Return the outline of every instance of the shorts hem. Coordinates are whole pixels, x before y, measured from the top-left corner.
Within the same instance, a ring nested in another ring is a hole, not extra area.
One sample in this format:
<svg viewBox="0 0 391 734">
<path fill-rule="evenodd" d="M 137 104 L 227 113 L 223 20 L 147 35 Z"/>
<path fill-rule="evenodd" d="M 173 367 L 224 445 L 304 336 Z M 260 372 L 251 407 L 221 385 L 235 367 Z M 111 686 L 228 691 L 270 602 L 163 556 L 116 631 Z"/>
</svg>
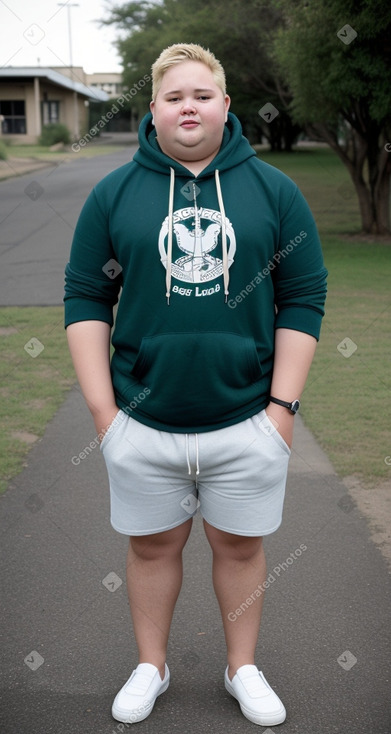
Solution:
<svg viewBox="0 0 391 734">
<path fill-rule="evenodd" d="M 197 510 L 193 514 L 189 514 L 189 516 L 169 526 L 162 528 L 150 530 L 142 531 L 134 531 L 136 532 L 120 529 L 111 521 L 111 525 L 114 530 L 119 533 L 124 535 L 137 537 L 151 535 L 169 531 L 183 524 L 189 520 L 194 518 L 197 513 Z"/>
<path fill-rule="evenodd" d="M 263 537 L 271 534 L 277 531 L 280 527 L 282 523 L 282 520 L 275 526 L 271 529 L 266 530 L 262 532 L 258 530 L 251 531 L 249 530 L 244 531 L 236 529 L 228 528 L 221 525 L 216 524 L 215 522 L 211 522 L 205 517 L 200 508 L 200 513 L 205 521 L 213 527 L 224 532 L 231 533 L 229 534 L 239 535 L 243 537 Z"/>
</svg>

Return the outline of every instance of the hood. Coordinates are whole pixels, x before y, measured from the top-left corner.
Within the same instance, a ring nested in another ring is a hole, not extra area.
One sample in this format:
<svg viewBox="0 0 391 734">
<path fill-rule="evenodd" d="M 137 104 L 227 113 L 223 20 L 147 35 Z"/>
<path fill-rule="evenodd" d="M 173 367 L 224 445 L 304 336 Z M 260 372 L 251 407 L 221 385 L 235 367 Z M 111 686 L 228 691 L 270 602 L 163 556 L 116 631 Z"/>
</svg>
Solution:
<svg viewBox="0 0 391 734">
<path fill-rule="evenodd" d="M 201 179 L 213 173 L 217 169 L 221 172 L 234 167 L 251 157 L 257 154 L 242 133 L 242 128 L 238 119 L 234 114 L 229 112 L 227 121 L 225 125 L 221 147 L 218 153 L 213 160 L 201 173 L 197 178 Z M 174 169 L 176 175 L 189 175 L 189 171 L 186 167 L 172 159 L 161 151 L 157 141 L 156 130 L 152 123 L 152 114 L 148 113 L 142 120 L 139 127 L 139 148 L 134 157 L 134 161 L 143 166 L 157 172 L 169 175 L 170 167 Z"/>
</svg>

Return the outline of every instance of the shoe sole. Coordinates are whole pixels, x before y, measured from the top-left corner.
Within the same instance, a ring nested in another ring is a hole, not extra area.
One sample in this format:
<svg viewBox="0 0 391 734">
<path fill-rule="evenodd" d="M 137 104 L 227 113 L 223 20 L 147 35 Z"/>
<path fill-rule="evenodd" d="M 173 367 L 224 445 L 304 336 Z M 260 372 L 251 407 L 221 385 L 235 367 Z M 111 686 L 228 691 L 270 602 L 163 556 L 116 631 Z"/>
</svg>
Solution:
<svg viewBox="0 0 391 734">
<path fill-rule="evenodd" d="M 244 716 L 253 723 L 263 726 L 271 726 L 280 724 L 284 722 L 286 718 L 286 711 L 282 705 L 282 709 L 274 714 L 266 715 L 257 714 L 250 709 L 248 709 L 242 704 L 231 686 L 225 680 L 225 687 L 228 693 L 237 701 Z"/>
<path fill-rule="evenodd" d="M 167 690 L 169 686 L 170 678 L 162 687 L 160 691 L 157 694 L 152 704 L 147 707 L 143 707 L 141 704 L 133 713 L 126 712 L 120 709 L 116 709 L 114 701 L 111 712 L 114 719 L 123 723 L 130 724 L 134 723 L 138 723 L 146 719 L 151 713 L 154 707 L 157 698 Z"/>
</svg>

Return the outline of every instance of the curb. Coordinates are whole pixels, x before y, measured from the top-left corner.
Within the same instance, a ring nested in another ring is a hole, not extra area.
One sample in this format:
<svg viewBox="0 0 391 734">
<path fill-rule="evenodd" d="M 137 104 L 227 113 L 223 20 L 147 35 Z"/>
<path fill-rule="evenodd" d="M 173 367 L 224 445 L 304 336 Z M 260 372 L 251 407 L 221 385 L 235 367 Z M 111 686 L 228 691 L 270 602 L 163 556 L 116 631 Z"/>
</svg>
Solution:
<svg viewBox="0 0 391 734">
<path fill-rule="evenodd" d="M 31 163 L 24 162 L 20 162 L 19 159 L 12 159 L 0 162 L 0 182 L 7 179 L 17 177 L 39 170 L 58 165 L 58 162 L 40 161 L 31 161 Z"/>
</svg>

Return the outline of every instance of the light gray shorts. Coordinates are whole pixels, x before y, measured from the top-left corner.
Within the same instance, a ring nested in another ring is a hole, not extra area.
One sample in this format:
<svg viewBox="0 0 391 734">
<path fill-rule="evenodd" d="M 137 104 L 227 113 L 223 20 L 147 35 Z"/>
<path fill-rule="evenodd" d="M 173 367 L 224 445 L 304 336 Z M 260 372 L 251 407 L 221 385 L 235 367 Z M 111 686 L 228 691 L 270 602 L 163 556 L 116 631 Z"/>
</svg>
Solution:
<svg viewBox="0 0 391 734">
<path fill-rule="evenodd" d="M 290 449 L 263 410 L 249 419 L 223 429 L 195 434 L 171 433 L 150 428 L 119 410 L 101 444 L 101 448 L 106 464 L 110 483 L 111 523 L 114 529 L 129 536 L 147 535 L 166 531 L 180 525 L 196 514 L 198 508 L 206 521 L 213 526 L 229 533 L 245 536 L 262 536 L 274 532 L 281 524 Z"/>
</svg>

